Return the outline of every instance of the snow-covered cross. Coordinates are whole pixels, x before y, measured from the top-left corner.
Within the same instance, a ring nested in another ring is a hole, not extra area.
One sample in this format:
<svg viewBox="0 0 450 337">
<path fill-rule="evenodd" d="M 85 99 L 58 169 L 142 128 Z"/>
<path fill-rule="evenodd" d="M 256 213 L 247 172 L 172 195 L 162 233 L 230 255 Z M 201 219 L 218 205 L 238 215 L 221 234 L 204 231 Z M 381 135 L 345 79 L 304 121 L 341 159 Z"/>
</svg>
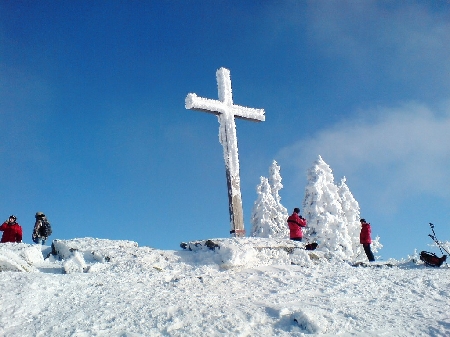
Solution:
<svg viewBox="0 0 450 337">
<path fill-rule="evenodd" d="M 229 70 L 222 67 L 216 73 L 219 100 L 215 100 L 199 97 L 194 93 L 189 93 L 185 100 L 186 109 L 196 110 L 216 114 L 220 123 L 219 132 L 219 140 L 223 147 L 228 190 L 230 221 L 231 229 L 230 233 L 234 236 L 245 236 L 241 195 L 240 188 L 238 149 L 235 122 L 235 117 L 247 120 L 260 122 L 265 120 L 264 109 L 258 109 L 250 108 L 233 104 L 230 74 Z"/>
</svg>

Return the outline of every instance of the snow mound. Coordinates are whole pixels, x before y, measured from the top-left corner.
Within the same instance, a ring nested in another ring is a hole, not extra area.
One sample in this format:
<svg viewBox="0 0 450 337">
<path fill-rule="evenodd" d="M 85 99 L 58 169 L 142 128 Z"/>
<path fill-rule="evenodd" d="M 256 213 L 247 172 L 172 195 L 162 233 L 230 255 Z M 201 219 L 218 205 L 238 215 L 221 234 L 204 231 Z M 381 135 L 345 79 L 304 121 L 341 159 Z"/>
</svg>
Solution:
<svg viewBox="0 0 450 337">
<path fill-rule="evenodd" d="M 318 333 L 322 333 L 326 330 L 327 322 L 324 318 L 314 314 L 310 313 L 306 313 L 300 310 L 292 315 L 293 321 L 297 323 L 301 330 L 304 330 L 305 333 L 313 334 Z"/>
<path fill-rule="evenodd" d="M 138 247 L 138 243 L 131 241 L 88 238 L 78 238 L 70 240 L 54 240 L 52 244 L 52 253 L 56 259 L 63 261 L 63 273 L 89 273 L 108 272 L 137 271 L 152 268 L 157 269 L 162 269 L 170 263 L 179 260 L 171 251 L 166 252 L 153 249 L 149 247 Z"/>
<path fill-rule="evenodd" d="M 72 256 L 66 261 L 63 263 L 64 272 L 68 274 L 76 272 L 85 272 L 88 270 L 87 265 L 81 253 L 77 251 L 74 251 Z"/>
<path fill-rule="evenodd" d="M 0 244 L 0 271 L 31 272 L 57 273 L 62 274 L 85 273 L 124 273 L 159 272 L 173 269 L 178 263 L 220 270 L 250 268 L 261 266 L 284 266 L 293 265 L 305 267 L 310 267 L 333 264 L 338 265 L 369 267 L 390 267 L 413 268 L 424 263 L 418 259 L 414 258 L 403 261 L 390 260 L 383 262 L 373 263 L 357 262 L 352 264 L 340 258 L 339 254 L 334 254 L 328 251 L 313 250 L 305 250 L 306 243 L 289 240 L 248 237 L 250 238 L 233 238 L 204 240 L 182 243 L 183 251 L 167 251 L 159 250 L 148 247 L 139 247 L 137 243 L 132 241 L 85 238 L 78 238 L 70 240 L 54 240 L 51 247 L 38 245 L 18 244 Z"/>
<path fill-rule="evenodd" d="M 82 252 L 92 256 L 93 259 L 97 261 L 102 261 L 106 258 L 109 258 L 107 253 L 112 253 L 129 248 L 137 248 L 138 244 L 132 241 L 103 239 L 87 238 L 75 238 L 77 239 L 65 240 L 54 240 L 52 243 L 52 255 L 58 255 L 62 260 L 72 256 L 74 251 Z M 87 256 L 90 261 L 91 257 Z"/>
<path fill-rule="evenodd" d="M 25 244 L 8 243 L 4 243 L 0 245 L 0 271 L 10 271 L 29 272 L 33 272 L 37 271 L 33 265 L 37 264 L 43 261 L 43 258 L 40 246 Z"/>
<path fill-rule="evenodd" d="M 304 243 L 290 240 L 250 237 L 248 238 L 240 238 L 216 239 L 193 241 L 186 243 L 181 243 L 181 247 L 186 250 L 194 252 L 197 256 L 197 260 L 211 260 L 225 269 L 237 267 L 253 267 L 263 265 L 289 265 L 293 264 L 297 265 L 308 266 L 320 261 L 325 262 L 325 253 L 317 251 L 306 251 Z"/>
<path fill-rule="evenodd" d="M 76 273 L 137 272 L 150 269 L 155 270 L 161 270 L 181 258 L 172 251 L 161 251 L 146 247 L 139 247 L 136 242 L 121 240 L 114 240 L 87 238 L 78 238 L 71 240 L 53 240 L 51 247 L 47 246 L 11 243 L 0 244 L 0 271 L 31 272 L 61 273 L 66 274 Z"/>
</svg>

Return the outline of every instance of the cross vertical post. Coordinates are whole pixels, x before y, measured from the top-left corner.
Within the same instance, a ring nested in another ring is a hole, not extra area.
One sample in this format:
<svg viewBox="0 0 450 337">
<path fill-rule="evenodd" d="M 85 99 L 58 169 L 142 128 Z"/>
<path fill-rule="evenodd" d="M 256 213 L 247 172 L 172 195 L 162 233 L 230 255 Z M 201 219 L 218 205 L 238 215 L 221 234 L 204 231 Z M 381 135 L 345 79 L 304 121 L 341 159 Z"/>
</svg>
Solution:
<svg viewBox="0 0 450 337">
<path fill-rule="evenodd" d="M 231 228 L 230 233 L 232 236 L 239 237 L 245 236 L 243 216 L 242 201 L 240 186 L 239 164 L 237 140 L 235 122 L 235 117 L 243 119 L 257 122 L 265 120 L 265 113 L 264 109 L 258 109 L 250 108 L 233 104 L 230 74 L 229 70 L 222 67 L 216 73 L 219 100 L 215 100 L 199 97 L 194 93 L 189 93 L 185 100 L 185 108 L 205 112 L 212 113 L 218 116 L 219 124 L 219 140 L 223 147 L 224 159 L 225 163 L 228 192 L 230 223 Z"/>
</svg>

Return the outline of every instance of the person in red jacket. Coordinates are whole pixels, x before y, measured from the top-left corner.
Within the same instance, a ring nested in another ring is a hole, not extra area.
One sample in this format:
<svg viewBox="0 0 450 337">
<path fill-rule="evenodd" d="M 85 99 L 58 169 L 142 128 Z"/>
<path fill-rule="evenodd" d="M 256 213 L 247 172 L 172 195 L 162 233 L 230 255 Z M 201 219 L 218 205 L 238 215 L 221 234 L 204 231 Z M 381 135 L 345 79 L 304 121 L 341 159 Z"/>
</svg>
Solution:
<svg viewBox="0 0 450 337">
<path fill-rule="evenodd" d="M 371 250 L 370 244 L 372 243 L 371 234 L 371 228 L 370 223 L 367 223 L 365 219 L 360 219 L 361 227 L 360 238 L 360 242 L 363 246 L 365 252 L 369 261 L 371 262 L 375 261 L 375 259 L 373 254 Z"/>
<path fill-rule="evenodd" d="M 290 231 L 290 239 L 296 241 L 302 241 L 303 233 L 301 228 L 307 226 L 307 221 L 300 214 L 299 216 L 300 210 L 299 208 L 294 208 L 294 210 L 291 216 L 289 216 L 287 221 Z"/>
<path fill-rule="evenodd" d="M 0 231 L 4 231 L 0 242 L 2 243 L 11 242 L 16 243 L 20 243 L 22 240 L 22 227 L 15 221 L 17 220 L 16 216 L 12 215 L 11 215 L 8 220 L 3 223 L 0 227 Z"/>
</svg>

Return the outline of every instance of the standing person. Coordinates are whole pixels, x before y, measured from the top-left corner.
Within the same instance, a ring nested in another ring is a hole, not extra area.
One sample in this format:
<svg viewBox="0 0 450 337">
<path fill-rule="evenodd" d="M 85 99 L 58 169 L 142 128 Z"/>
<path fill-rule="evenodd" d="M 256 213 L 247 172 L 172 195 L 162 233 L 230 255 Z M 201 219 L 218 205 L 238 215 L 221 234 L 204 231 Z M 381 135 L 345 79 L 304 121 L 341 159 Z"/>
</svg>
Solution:
<svg viewBox="0 0 450 337">
<path fill-rule="evenodd" d="M 369 222 L 368 224 L 364 218 L 360 219 L 361 227 L 360 238 L 360 242 L 363 246 L 365 252 L 369 261 L 371 262 L 375 261 L 375 259 L 370 246 L 372 242 L 371 235 L 371 227 Z"/>
<path fill-rule="evenodd" d="M 22 240 L 22 227 L 15 221 L 17 220 L 16 216 L 12 215 L 0 226 L 0 231 L 4 231 L 0 242 L 2 243 L 11 242 L 16 243 L 20 243 Z"/>
<path fill-rule="evenodd" d="M 46 240 L 50 236 L 52 232 L 50 224 L 47 219 L 44 213 L 40 212 L 37 212 L 35 216 L 36 219 L 34 228 L 32 236 L 33 243 L 45 245 Z"/>
<path fill-rule="evenodd" d="M 296 241 L 302 241 L 303 233 L 301 228 L 307 226 L 307 221 L 300 214 L 299 216 L 300 210 L 299 208 L 294 208 L 294 210 L 291 216 L 289 216 L 287 221 L 290 231 L 290 239 Z"/>
</svg>

